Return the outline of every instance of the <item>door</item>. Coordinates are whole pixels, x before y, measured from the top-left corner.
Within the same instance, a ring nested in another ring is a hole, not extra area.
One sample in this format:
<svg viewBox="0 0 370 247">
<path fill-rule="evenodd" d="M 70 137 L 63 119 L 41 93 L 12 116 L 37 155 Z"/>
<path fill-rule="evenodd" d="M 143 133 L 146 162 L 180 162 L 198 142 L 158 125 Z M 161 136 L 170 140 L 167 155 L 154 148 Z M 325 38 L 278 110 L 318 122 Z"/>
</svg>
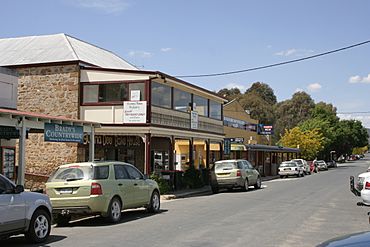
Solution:
<svg viewBox="0 0 370 247">
<path fill-rule="evenodd" d="M 15 186 L 11 182 L 4 178 L 5 177 L 0 176 L 0 232 L 12 231 L 12 230 L 24 228 L 26 219 L 26 207 L 25 202 L 21 194 L 15 194 L 14 191 Z"/>
<path fill-rule="evenodd" d="M 133 184 L 133 199 L 135 203 L 136 206 L 141 206 L 148 203 L 150 199 L 149 194 L 149 187 L 146 182 L 143 175 L 138 169 L 134 167 L 129 165 L 125 165 L 125 168 Z"/>
<path fill-rule="evenodd" d="M 119 164 L 115 165 L 114 164 L 115 179 L 114 183 L 119 192 L 121 197 L 123 201 L 123 207 L 125 208 L 129 208 L 134 206 L 135 205 L 134 196 L 134 185 L 127 172 L 123 165 L 117 165 Z"/>
</svg>

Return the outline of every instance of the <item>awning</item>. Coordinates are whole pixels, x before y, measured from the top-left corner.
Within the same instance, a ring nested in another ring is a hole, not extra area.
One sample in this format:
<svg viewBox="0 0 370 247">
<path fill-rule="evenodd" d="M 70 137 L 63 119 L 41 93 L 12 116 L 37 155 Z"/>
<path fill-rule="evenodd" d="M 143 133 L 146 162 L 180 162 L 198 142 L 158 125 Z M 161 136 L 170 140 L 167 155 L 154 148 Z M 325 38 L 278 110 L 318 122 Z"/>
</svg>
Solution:
<svg viewBox="0 0 370 247">
<path fill-rule="evenodd" d="M 232 143 L 231 144 L 231 151 L 247 151 L 247 149 L 245 145 L 246 144 Z"/>
</svg>

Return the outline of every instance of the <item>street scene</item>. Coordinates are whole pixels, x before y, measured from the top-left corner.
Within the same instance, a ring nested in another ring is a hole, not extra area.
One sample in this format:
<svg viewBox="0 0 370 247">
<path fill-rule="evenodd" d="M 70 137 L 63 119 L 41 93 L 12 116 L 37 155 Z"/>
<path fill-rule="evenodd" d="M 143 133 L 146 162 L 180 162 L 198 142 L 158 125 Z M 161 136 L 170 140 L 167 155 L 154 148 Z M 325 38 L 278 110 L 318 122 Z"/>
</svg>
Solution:
<svg viewBox="0 0 370 247">
<path fill-rule="evenodd" d="M 75 0 L 33 1 L 13 0 L 0 3 L 2 8 L 0 38 L 0 246 L 279 246 L 370 246 L 370 100 L 368 96 L 370 81 L 370 40 L 368 32 L 370 2 L 337 0 L 319 1 L 241 1 L 191 1 Z"/>
<path fill-rule="evenodd" d="M 250 246 L 315 246 L 332 238 L 365 231 L 369 226 L 369 219 L 368 214 L 370 207 L 357 206 L 358 199 L 349 192 L 349 176 L 358 174 L 366 171 L 370 164 L 370 158 L 368 156 L 361 160 L 342 164 L 335 168 L 300 178 L 276 179 L 262 182 L 262 190 L 251 189 L 247 193 L 240 190 L 229 191 L 225 190 L 217 194 L 212 194 L 209 190 L 197 195 L 171 200 L 162 201 L 160 214 L 148 214 L 142 209 L 124 211 L 122 220 L 114 225 L 107 224 L 101 217 L 95 217 L 73 221 L 66 227 L 53 227 L 51 236 L 44 246 L 69 246 L 77 244 L 81 246 L 146 246 L 238 246 L 246 243 Z M 27 246 L 23 237 L 15 237 L 1 243 L 5 246 Z"/>
</svg>

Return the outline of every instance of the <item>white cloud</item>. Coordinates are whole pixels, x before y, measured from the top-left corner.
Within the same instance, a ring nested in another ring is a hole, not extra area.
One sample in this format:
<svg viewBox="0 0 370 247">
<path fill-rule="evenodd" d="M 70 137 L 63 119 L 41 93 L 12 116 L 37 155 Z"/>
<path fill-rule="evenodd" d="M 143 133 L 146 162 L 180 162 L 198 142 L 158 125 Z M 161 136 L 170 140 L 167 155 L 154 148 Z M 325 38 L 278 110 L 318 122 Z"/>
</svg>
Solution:
<svg viewBox="0 0 370 247">
<path fill-rule="evenodd" d="M 172 51 L 172 48 L 161 48 L 162 53 L 163 52 L 167 52 Z"/>
<path fill-rule="evenodd" d="M 370 75 L 369 73 L 366 77 L 362 77 L 358 75 L 352 76 L 349 78 L 349 83 L 354 83 L 352 84 L 359 83 L 370 83 Z"/>
<path fill-rule="evenodd" d="M 246 87 L 245 86 L 234 83 L 230 83 L 226 85 L 226 88 L 230 89 L 233 88 L 237 88 L 243 93 L 246 89 Z"/>
<path fill-rule="evenodd" d="M 280 51 L 275 53 L 275 55 L 280 56 L 286 56 L 284 57 L 293 56 L 307 56 L 312 54 L 314 52 L 311 50 L 303 49 L 299 49 L 291 48 L 291 49 Z"/>
<path fill-rule="evenodd" d="M 311 83 L 313 84 L 309 84 L 307 87 L 308 91 L 311 92 L 315 92 L 319 91 L 322 87 L 319 83 Z"/>
<path fill-rule="evenodd" d="M 370 128 L 370 116 L 368 115 L 344 114 L 337 114 L 340 119 L 347 120 L 356 120 L 361 121 L 363 126 L 367 128 Z"/>
<path fill-rule="evenodd" d="M 108 14 L 112 14 L 121 12 L 126 9 L 129 5 L 126 0 L 65 0 L 68 4 L 82 8 L 93 9 L 101 11 Z"/>
<path fill-rule="evenodd" d="M 128 55 L 131 57 L 149 58 L 150 58 L 154 55 L 152 53 L 144 51 L 130 51 Z"/>
</svg>

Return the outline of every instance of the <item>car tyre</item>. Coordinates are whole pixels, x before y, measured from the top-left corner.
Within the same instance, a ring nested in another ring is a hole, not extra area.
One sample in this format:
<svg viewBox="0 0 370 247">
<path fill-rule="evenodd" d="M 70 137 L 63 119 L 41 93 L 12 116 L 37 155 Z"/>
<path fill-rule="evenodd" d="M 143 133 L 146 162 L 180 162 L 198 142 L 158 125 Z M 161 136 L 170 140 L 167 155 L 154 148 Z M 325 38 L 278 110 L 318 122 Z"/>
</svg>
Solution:
<svg viewBox="0 0 370 247">
<path fill-rule="evenodd" d="M 255 189 L 260 189 L 261 188 L 262 180 L 261 182 L 261 177 L 258 177 L 255 185 L 254 186 Z"/>
<path fill-rule="evenodd" d="M 285 177 L 282 175 L 280 175 L 280 178 L 283 179 Z"/>
<path fill-rule="evenodd" d="M 122 206 L 120 201 L 117 197 L 113 197 L 109 205 L 108 212 L 108 216 L 107 214 L 106 220 L 111 223 L 116 223 L 120 221 L 121 217 Z"/>
<path fill-rule="evenodd" d="M 213 185 L 212 187 L 211 185 L 211 189 L 213 194 L 217 194 L 219 191 L 219 190 L 218 186 Z"/>
<path fill-rule="evenodd" d="M 51 218 L 49 214 L 44 210 L 40 209 L 37 209 L 32 216 L 29 227 L 28 231 L 25 234 L 26 239 L 30 242 L 35 243 L 41 243 L 43 242 L 49 237 L 51 229 Z"/>
<path fill-rule="evenodd" d="M 249 183 L 247 178 L 244 183 L 244 185 L 242 189 L 244 190 L 242 191 L 248 191 L 249 189 Z"/>
<path fill-rule="evenodd" d="M 159 191 L 153 191 L 153 193 L 152 193 L 148 208 L 147 207 L 148 212 L 153 213 L 158 213 L 160 210 L 160 196 L 158 192 Z"/>
<path fill-rule="evenodd" d="M 55 222 L 59 228 L 60 227 L 67 226 L 69 222 L 71 219 L 71 215 L 67 215 L 57 214 L 54 218 Z"/>
</svg>

